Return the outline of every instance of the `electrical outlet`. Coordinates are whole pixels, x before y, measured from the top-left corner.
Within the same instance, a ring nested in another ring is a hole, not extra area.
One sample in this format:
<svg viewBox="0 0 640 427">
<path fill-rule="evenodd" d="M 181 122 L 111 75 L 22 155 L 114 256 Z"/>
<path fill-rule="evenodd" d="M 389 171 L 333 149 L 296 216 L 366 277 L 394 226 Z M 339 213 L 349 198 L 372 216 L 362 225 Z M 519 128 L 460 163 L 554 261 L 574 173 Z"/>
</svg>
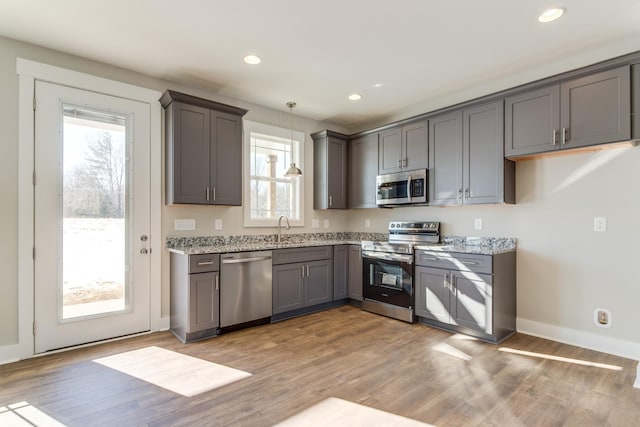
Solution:
<svg viewBox="0 0 640 427">
<path fill-rule="evenodd" d="M 330 224 L 330 223 L 329 219 L 325 219 L 324 222 L 324 228 L 329 228 Z"/>
<path fill-rule="evenodd" d="M 320 224 L 319 219 L 312 219 L 312 228 L 320 228 Z"/>
<path fill-rule="evenodd" d="M 364 227 L 368 229 L 369 227 L 370 229 L 371 223 L 370 219 L 365 219 L 364 222 Z"/>
<path fill-rule="evenodd" d="M 188 231 L 195 230 L 196 228 L 196 224 L 195 219 L 177 219 L 175 220 L 174 221 L 174 230 L 179 231 Z"/>
<path fill-rule="evenodd" d="M 607 221 L 606 217 L 594 217 L 594 231 L 599 232 L 606 232 L 607 225 Z"/>
<path fill-rule="evenodd" d="M 480 218 L 478 218 L 474 220 L 474 228 L 477 230 L 482 230 L 483 228 L 483 220 Z"/>
<path fill-rule="evenodd" d="M 223 228 L 223 224 L 221 219 L 215 219 L 214 222 L 214 226 L 215 230 L 222 230 Z"/>
<path fill-rule="evenodd" d="M 596 326 L 604 328 L 611 328 L 612 315 L 610 310 L 598 308 L 594 312 L 594 322 Z"/>
</svg>

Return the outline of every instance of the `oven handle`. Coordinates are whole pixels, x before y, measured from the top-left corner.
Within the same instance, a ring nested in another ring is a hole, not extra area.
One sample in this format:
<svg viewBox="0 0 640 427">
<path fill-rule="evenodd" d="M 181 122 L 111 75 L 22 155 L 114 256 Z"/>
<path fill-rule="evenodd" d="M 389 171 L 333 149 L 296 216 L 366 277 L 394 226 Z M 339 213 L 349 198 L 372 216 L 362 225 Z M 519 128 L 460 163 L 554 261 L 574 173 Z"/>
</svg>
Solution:
<svg viewBox="0 0 640 427">
<path fill-rule="evenodd" d="M 409 264 L 413 264 L 413 255 L 406 255 L 391 253 L 382 252 L 362 251 L 362 258 L 379 259 L 389 261 L 396 261 L 403 262 Z"/>
<path fill-rule="evenodd" d="M 412 177 L 413 176 L 409 175 L 407 181 L 407 198 L 410 203 L 411 201 L 411 187 Z"/>
</svg>

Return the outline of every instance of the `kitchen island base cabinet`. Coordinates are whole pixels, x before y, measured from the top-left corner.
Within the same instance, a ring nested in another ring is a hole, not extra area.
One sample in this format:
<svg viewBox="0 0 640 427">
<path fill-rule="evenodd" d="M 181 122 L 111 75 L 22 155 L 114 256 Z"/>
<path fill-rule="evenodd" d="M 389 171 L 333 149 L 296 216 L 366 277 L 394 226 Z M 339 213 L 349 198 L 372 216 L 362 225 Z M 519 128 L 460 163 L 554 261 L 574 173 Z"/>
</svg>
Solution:
<svg viewBox="0 0 640 427">
<path fill-rule="evenodd" d="M 516 306 L 515 269 L 515 251 L 494 255 L 476 255 L 440 252 L 436 251 L 417 251 L 416 256 L 415 282 L 416 290 L 416 313 L 422 323 L 448 330 L 468 334 L 489 342 L 496 343 L 500 342 L 515 332 Z"/>
<path fill-rule="evenodd" d="M 219 258 L 218 254 L 188 255 L 171 253 L 170 258 L 171 266 L 170 299 L 170 329 L 173 334 L 184 343 L 196 341 L 218 335 L 219 331 Z"/>
</svg>

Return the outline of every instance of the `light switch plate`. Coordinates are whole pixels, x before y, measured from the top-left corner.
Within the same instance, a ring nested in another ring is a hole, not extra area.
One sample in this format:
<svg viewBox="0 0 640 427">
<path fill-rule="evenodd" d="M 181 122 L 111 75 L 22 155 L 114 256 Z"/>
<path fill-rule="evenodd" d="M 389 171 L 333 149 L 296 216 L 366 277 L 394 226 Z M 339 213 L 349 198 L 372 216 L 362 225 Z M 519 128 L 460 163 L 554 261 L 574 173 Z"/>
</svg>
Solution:
<svg viewBox="0 0 640 427">
<path fill-rule="evenodd" d="M 175 219 L 174 222 L 174 230 L 179 231 L 188 231 L 195 230 L 196 228 L 196 224 L 195 219 Z"/>
<path fill-rule="evenodd" d="M 319 219 L 312 219 L 312 228 L 320 228 L 320 223 Z"/>
<path fill-rule="evenodd" d="M 368 229 L 369 227 L 370 229 L 371 223 L 370 219 L 365 219 L 364 222 L 364 227 Z"/>
<path fill-rule="evenodd" d="M 215 230 L 222 230 L 223 228 L 222 220 L 220 219 L 215 219 L 214 222 L 214 226 Z"/>
<path fill-rule="evenodd" d="M 480 218 L 476 218 L 474 221 L 474 228 L 477 230 L 482 230 L 483 228 L 483 220 Z"/>
<path fill-rule="evenodd" d="M 594 217 L 594 231 L 597 232 L 606 232 L 607 226 L 607 221 L 606 217 Z"/>
<path fill-rule="evenodd" d="M 324 228 L 329 228 L 330 224 L 330 223 L 329 219 L 325 219 L 324 222 Z"/>
</svg>

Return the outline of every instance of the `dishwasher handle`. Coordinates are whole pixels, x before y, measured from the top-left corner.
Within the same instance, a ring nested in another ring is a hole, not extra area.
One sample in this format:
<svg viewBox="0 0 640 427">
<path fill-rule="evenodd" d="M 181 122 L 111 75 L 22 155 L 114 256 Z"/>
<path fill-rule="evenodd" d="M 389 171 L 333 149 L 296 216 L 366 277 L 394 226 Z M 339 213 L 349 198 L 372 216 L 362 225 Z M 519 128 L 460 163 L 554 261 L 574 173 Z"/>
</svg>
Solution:
<svg viewBox="0 0 640 427">
<path fill-rule="evenodd" d="M 222 260 L 222 264 L 236 264 L 252 262 L 268 260 L 272 259 L 271 258 L 271 256 L 259 256 L 261 257 L 239 258 L 234 258 L 224 259 Z"/>
</svg>

